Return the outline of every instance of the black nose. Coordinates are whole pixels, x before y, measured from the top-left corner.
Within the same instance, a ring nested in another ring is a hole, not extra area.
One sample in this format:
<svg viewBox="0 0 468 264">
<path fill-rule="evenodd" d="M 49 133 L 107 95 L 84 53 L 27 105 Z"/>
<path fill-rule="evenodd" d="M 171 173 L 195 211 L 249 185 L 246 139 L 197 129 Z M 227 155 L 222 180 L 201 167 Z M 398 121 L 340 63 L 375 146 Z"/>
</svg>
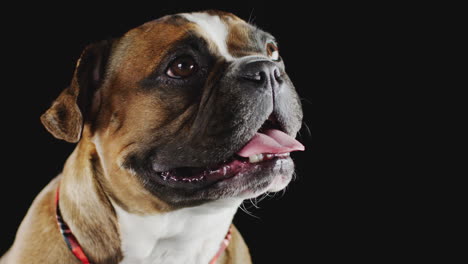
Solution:
<svg viewBox="0 0 468 264">
<path fill-rule="evenodd" d="M 268 60 L 255 60 L 257 61 L 246 62 L 242 67 L 240 74 L 243 79 L 249 82 L 254 84 L 258 87 L 273 88 L 278 87 L 283 81 L 281 75 L 280 70 L 277 65 L 273 62 Z"/>
</svg>

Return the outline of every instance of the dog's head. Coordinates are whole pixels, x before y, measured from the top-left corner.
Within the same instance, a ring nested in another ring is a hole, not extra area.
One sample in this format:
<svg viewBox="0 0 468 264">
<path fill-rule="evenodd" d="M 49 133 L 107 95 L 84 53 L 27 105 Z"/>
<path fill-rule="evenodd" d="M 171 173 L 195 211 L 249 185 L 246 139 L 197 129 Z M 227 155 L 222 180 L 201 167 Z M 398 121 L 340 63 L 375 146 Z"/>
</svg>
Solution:
<svg viewBox="0 0 468 264">
<path fill-rule="evenodd" d="M 301 125 L 302 115 L 300 101 L 293 85 L 288 77 L 274 37 L 229 13 L 209 12 L 173 15 L 149 22 L 128 32 L 121 38 L 92 45 L 85 49 L 78 63 L 70 87 L 65 90 L 41 118 L 44 125 L 57 138 L 94 145 L 95 152 L 90 159 L 100 168 L 101 180 L 114 200 L 128 210 L 145 211 L 148 207 L 140 206 L 151 201 L 157 208 L 188 206 L 228 197 L 251 198 L 268 191 L 282 190 L 292 178 L 294 164 L 288 153 L 304 149 L 294 138 Z"/>
</svg>

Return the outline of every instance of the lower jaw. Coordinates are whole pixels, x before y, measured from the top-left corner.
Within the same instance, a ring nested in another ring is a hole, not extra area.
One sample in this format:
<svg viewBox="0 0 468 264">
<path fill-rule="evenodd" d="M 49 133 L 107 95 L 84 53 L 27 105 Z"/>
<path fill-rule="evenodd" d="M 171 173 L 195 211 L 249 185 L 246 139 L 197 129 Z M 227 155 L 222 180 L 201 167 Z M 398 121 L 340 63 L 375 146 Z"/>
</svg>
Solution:
<svg viewBox="0 0 468 264">
<path fill-rule="evenodd" d="M 294 170 L 294 163 L 290 157 L 283 158 L 275 158 L 256 163 L 251 164 L 246 160 L 242 160 L 241 170 L 231 171 L 222 177 L 212 177 L 206 178 L 197 182 L 192 180 L 192 182 L 175 181 L 168 178 L 164 180 L 160 173 L 157 173 L 153 170 L 142 171 L 136 175 L 141 176 L 145 187 L 150 192 L 171 207 L 176 208 L 180 208 L 190 206 L 196 206 L 210 201 L 234 198 L 247 199 L 256 197 L 266 192 L 275 192 L 284 188 L 291 181 Z"/>
</svg>

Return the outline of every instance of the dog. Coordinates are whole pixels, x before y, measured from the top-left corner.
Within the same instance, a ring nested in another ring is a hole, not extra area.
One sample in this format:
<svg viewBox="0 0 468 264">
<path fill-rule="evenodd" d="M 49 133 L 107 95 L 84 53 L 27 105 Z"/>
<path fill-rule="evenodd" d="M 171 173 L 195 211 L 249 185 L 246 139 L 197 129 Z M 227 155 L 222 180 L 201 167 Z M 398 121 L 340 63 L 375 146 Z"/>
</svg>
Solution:
<svg viewBox="0 0 468 264">
<path fill-rule="evenodd" d="M 129 31 L 120 38 L 101 42 L 87 46 L 79 58 L 69 87 L 65 89 L 41 117 L 42 124 L 56 138 L 78 144 L 64 165 L 62 173 L 50 182 L 35 199 L 19 228 L 13 246 L 0 260 L 0 264 L 67 263 L 126 263 L 138 264 L 169 263 L 252 263 L 249 251 L 240 233 L 232 224 L 233 217 L 242 200 L 284 189 L 291 180 L 295 168 L 289 152 L 304 150 L 304 146 L 294 138 L 302 125 L 302 111 L 299 97 L 287 74 L 274 37 L 232 14 L 219 10 L 170 15 L 146 23 Z"/>
</svg>

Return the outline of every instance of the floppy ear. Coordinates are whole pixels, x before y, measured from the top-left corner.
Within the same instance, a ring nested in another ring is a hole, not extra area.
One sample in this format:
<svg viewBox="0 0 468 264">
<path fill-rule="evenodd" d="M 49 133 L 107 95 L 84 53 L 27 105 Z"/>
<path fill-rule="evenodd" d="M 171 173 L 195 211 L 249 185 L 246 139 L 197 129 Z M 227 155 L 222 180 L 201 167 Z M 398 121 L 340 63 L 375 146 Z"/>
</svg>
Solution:
<svg viewBox="0 0 468 264">
<path fill-rule="evenodd" d="M 103 41 L 96 44 L 90 45 L 84 49 L 77 63 L 70 86 L 63 91 L 48 110 L 41 116 L 41 122 L 50 133 L 57 138 L 65 140 L 72 143 L 77 143 L 80 139 L 84 124 L 89 117 L 88 115 L 93 96 L 95 92 L 102 83 L 105 74 L 106 68 L 112 45 L 111 41 Z"/>
</svg>

